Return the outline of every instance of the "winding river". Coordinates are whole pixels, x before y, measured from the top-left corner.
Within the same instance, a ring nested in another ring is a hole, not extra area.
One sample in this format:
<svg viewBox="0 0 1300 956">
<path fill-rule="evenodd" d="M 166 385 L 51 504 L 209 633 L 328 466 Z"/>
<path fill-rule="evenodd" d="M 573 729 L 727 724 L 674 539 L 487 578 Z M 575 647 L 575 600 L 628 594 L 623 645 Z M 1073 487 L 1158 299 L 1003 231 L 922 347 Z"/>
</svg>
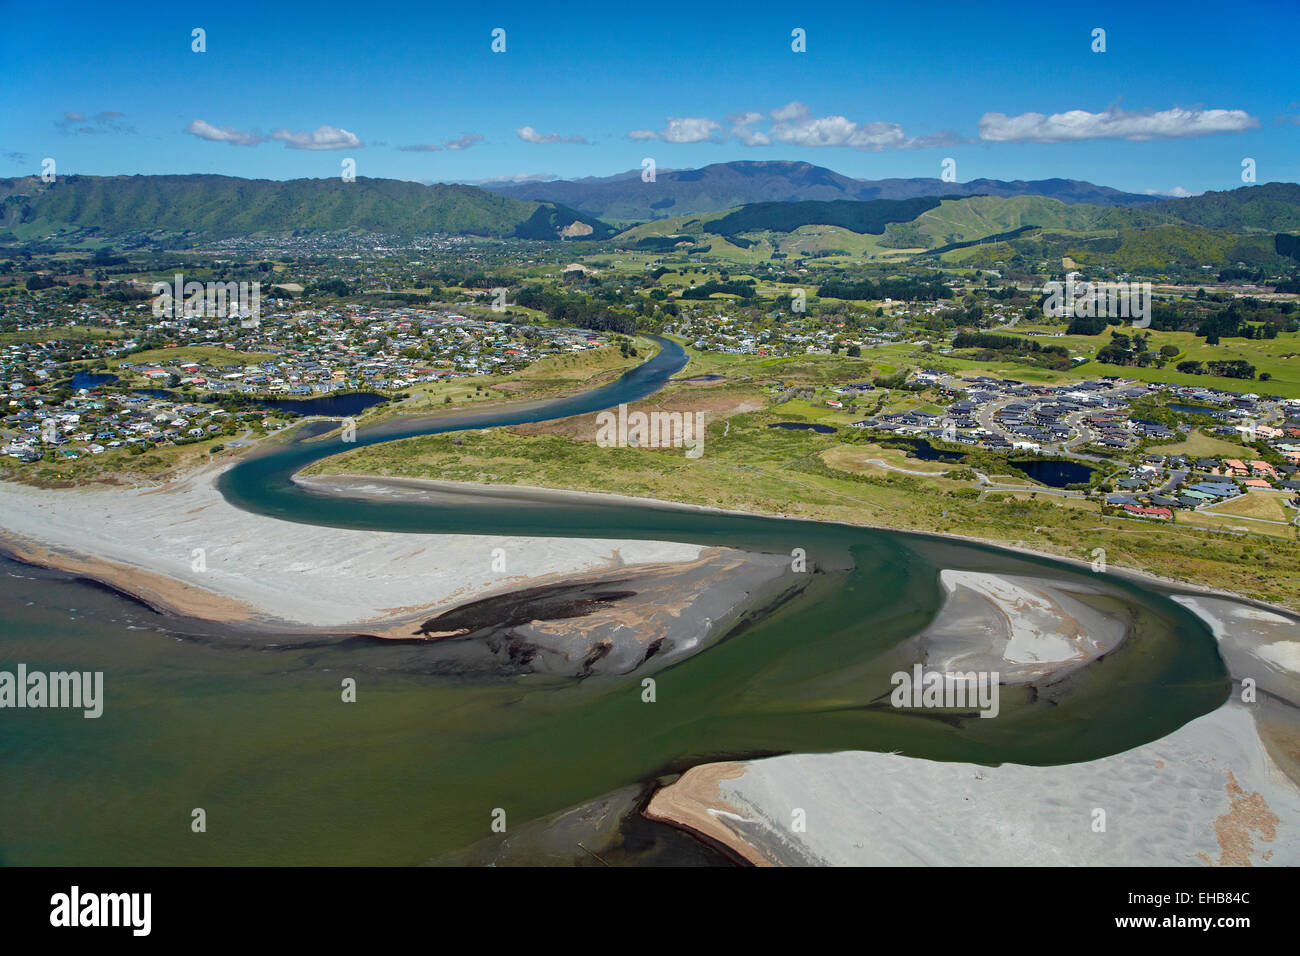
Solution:
<svg viewBox="0 0 1300 956">
<path fill-rule="evenodd" d="M 880 704 L 901 661 L 890 650 L 931 622 L 942 602 L 939 569 L 973 569 L 1096 583 L 1098 578 L 1071 565 L 956 540 L 826 523 L 707 512 L 627 501 L 534 505 L 466 494 L 447 506 L 313 494 L 291 482 L 298 469 L 344 449 L 417 435 L 563 418 L 638 400 L 661 388 L 687 361 L 676 344 L 662 339 L 658 354 L 611 385 L 563 399 L 419 421 L 392 419 L 360 432 L 349 447 L 307 425 L 293 441 L 252 456 L 224 474 L 218 487 L 235 506 L 294 522 L 406 532 L 656 539 L 783 553 L 802 547 L 818 571 L 797 599 L 696 655 L 656 673 L 656 702 L 643 703 L 640 677 L 486 679 L 428 674 L 422 644 L 333 637 L 275 639 L 164 617 L 119 596 L 55 573 L 4 561 L 0 662 L 39 668 L 104 669 L 109 692 L 105 715 L 91 722 L 74 713 L 10 711 L 0 717 L 0 863 L 412 864 L 435 860 L 489 838 L 492 811 L 504 808 L 511 828 L 703 761 L 795 751 L 877 750 L 945 760 L 1054 764 L 1099 758 L 1160 737 L 1222 703 L 1230 687 L 1213 639 L 1201 621 L 1158 591 L 1110 575 L 1096 606 L 1131 621 L 1131 637 L 1116 650 L 1044 692 L 1004 687 L 998 719 L 945 719 L 895 712 Z M 628 858 L 686 860 L 673 837 L 638 832 L 624 843 Z M 338 702 L 342 677 L 358 680 L 357 704 Z M 191 832 L 191 810 L 206 811 L 207 833 Z"/>
</svg>

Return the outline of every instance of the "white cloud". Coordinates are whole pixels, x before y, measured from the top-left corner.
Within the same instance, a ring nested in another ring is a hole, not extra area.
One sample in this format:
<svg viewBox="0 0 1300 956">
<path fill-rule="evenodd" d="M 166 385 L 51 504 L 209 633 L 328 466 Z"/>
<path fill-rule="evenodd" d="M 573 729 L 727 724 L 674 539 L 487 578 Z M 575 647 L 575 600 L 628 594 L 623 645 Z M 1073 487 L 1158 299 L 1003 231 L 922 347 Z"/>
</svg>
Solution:
<svg viewBox="0 0 1300 956">
<path fill-rule="evenodd" d="M 663 140 L 672 143 L 692 143 L 699 142 L 709 139 L 721 128 L 720 124 L 706 118 L 668 118 L 666 127 L 660 134 Z"/>
<path fill-rule="evenodd" d="M 771 112 L 773 122 L 766 135 L 772 140 L 802 147 L 845 147 L 874 152 L 893 149 L 918 149 L 958 143 L 962 140 L 953 133 L 945 132 L 922 137 L 908 137 L 900 124 L 882 121 L 859 123 L 840 115 L 814 117 L 807 105 L 796 101 Z M 766 145 L 765 141 L 753 143 L 747 141 L 747 145 Z"/>
<path fill-rule="evenodd" d="M 630 131 L 626 137 L 633 140 L 660 140 L 673 143 L 717 142 L 730 136 L 751 147 L 767 146 L 775 142 L 804 147 L 845 147 L 871 151 L 891 149 L 919 149 L 967 142 L 953 132 L 945 132 L 919 137 L 908 137 L 900 124 L 885 122 L 858 123 L 838 115 L 815 117 L 807 105 L 796 100 L 765 115 L 754 111 L 743 111 L 727 116 L 731 129 L 724 132 L 721 125 L 707 118 L 669 118 L 665 129 L 659 132 L 643 129 Z M 770 118 L 767 130 L 755 127 Z"/>
<path fill-rule="evenodd" d="M 753 147 L 770 145 L 772 141 L 770 137 L 759 131 L 750 129 L 745 126 L 736 126 L 731 131 L 732 135 L 741 140 L 744 145 Z"/>
<path fill-rule="evenodd" d="M 760 131 L 747 128 L 751 125 L 762 121 L 765 117 L 762 113 L 750 111 L 730 115 L 727 120 L 732 126 L 731 135 L 742 141 L 745 146 L 763 146 L 770 145 L 771 141 L 770 137 Z"/>
<path fill-rule="evenodd" d="M 715 138 L 718 131 L 722 129 L 720 124 L 708 118 L 669 117 L 663 130 L 657 132 L 649 130 L 634 130 L 628 134 L 628 139 L 641 140 L 658 139 L 668 143 L 683 144 L 702 142 Z"/>
<path fill-rule="evenodd" d="M 1143 191 L 1145 195 L 1162 196 L 1173 198 L 1184 198 L 1201 194 L 1192 192 L 1180 186 L 1176 186 L 1168 190 L 1164 190 L 1148 189 Z"/>
<path fill-rule="evenodd" d="M 483 136 L 476 134 L 466 134 L 456 139 L 444 141 L 443 145 L 449 150 L 461 150 L 469 148 L 483 139 Z"/>
<path fill-rule="evenodd" d="M 516 133 L 520 139 L 533 144 L 580 143 L 584 144 L 588 141 L 583 136 L 563 136 L 557 133 L 540 134 L 532 126 L 524 126 L 517 129 Z"/>
<path fill-rule="evenodd" d="M 323 125 L 311 132 L 282 129 L 272 132 L 271 138 L 285 143 L 287 148 L 311 150 L 332 150 L 364 147 L 364 143 L 354 134 L 344 129 Z"/>
<path fill-rule="evenodd" d="M 262 137 L 250 132 L 246 132 L 227 127 L 216 127 L 200 119 L 195 119 L 185 131 L 201 139 L 217 142 L 224 142 L 232 145 L 243 146 L 254 146 L 263 141 Z"/>
<path fill-rule="evenodd" d="M 849 147 L 874 151 L 899 147 L 907 141 L 901 125 L 895 123 L 877 122 L 860 125 L 842 116 L 813 117 L 808 107 L 801 103 L 795 102 L 772 112 L 774 122 L 769 132 L 771 138 L 782 143 L 810 147 Z"/>
<path fill-rule="evenodd" d="M 987 113 L 979 119 L 980 139 L 993 142 L 1028 142 L 1051 143 L 1101 138 L 1124 139 L 1132 141 L 1178 138 L 1240 132 L 1259 127 L 1259 121 L 1242 110 L 1209 109 L 1209 110 L 1175 108 L 1162 111 L 1129 112 L 1116 108 L 1097 113 L 1074 110 L 1049 115 L 1033 112 L 1012 116 L 1000 113 Z"/>
</svg>

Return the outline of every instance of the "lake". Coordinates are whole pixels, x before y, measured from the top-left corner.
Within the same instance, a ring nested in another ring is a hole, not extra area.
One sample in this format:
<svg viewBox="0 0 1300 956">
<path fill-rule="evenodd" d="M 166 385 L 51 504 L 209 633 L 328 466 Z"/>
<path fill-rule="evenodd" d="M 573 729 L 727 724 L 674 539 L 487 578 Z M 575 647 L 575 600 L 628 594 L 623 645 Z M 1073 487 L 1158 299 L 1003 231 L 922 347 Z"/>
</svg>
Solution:
<svg viewBox="0 0 1300 956">
<path fill-rule="evenodd" d="M 774 428 L 792 430 L 806 430 L 815 432 L 819 434 L 833 434 L 838 430 L 834 427 L 822 424 L 798 422 L 779 422 L 768 424 L 768 428 Z"/>
<path fill-rule="evenodd" d="M 255 403 L 258 407 L 272 409 L 304 416 L 349 417 L 356 416 L 367 410 L 388 400 L 386 396 L 376 393 L 354 392 L 336 395 L 325 395 L 300 399 L 258 399 Z"/>
<path fill-rule="evenodd" d="M 1191 405 L 1182 403 L 1170 403 L 1166 406 L 1171 410 L 1185 414 L 1193 414 L 1212 415 L 1220 413 L 1222 409 L 1212 407 Z"/>
<path fill-rule="evenodd" d="M 1032 479 L 1050 487 L 1063 488 L 1072 484 L 1085 484 L 1090 481 L 1094 469 L 1079 462 L 1055 459 L 1028 459 L 1024 460 L 1010 460 L 1008 463 Z"/>
<path fill-rule="evenodd" d="M 925 461 L 936 461 L 948 463 L 956 463 L 965 461 L 965 453 L 936 448 L 927 439 L 906 437 L 892 437 L 878 441 L 884 447 L 897 447 L 906 449 L 908 456 Z"/>
</svg>

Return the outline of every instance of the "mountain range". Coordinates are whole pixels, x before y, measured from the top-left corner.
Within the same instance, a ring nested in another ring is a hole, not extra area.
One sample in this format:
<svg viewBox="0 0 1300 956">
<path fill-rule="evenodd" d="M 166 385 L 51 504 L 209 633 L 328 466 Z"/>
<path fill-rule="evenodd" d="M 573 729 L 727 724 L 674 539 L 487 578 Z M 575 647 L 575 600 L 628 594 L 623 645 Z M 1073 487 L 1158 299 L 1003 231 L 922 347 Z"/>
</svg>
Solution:
<svg viewBox="0 0 1300 956">
<path fill-rule="evenodd" d="M 649 184 L 638 173 L 562 183 L 520 184 L 495 189 L 380 179 L 251 180 L 217 175 L 107 176 L 71 175 L 48 184 L 35 177 L 0 179 L 0 242 L 21 242 L 59 236 L 77 239 L 146 234 L 214 238 L 366 231 L 405 238 L 438 234 L 500 238 L 615 240 L 621 248 L 673 249 L 677 236 L 696 236 L 689 244 L 701 252 L 717 236 L 719 252 L 758 249 L 748 255 L 832 253 L 872 257 L 893 250 L 934 253 L 975 242 L 1009 241 L 1027 255 L 1100 256 L 1109 243 L 1108 265 L 1156 268 L 1167 263 L 1277 265 L 1274 236 L 1300 232 L 1300 184 L 1270 183 L 1176 199 L 1159 199 L 1069 180 L 1005 183 L 993 181 L 890 180 L 867 184 L 806 163 L 741 163 L 661 173 Z M 617 194 L 643 199 L 660 191 L 677 211 L 673 216 L 658 215 L 627 228 L 589 212 Z M 1056 235 L 1041 254 L 1030 249 L 1031 232 Z M 558 190 L 551 199 L 505 194 L 526 188 Z M 893 193 L 884 199 L 871 190 Z"/>
<path fill-rule="evenodd" d="M 516 183 L 488 183 L 483 188 L 510 198 L 558 203 L 603 219 L 644 220 L 718 211 L 760 202 L 904 199 L 985 195 L 1002 197 L 1037 196 L 1056 199 L 1066 203 L 1129 207 L 1157 203 L 1160 198 L 1067 179 L 1011 181 L 980 179 L 959 183 L 933 178 L 858 180 L 806 162 L 766 161 L 739 161 L 715 164 L 692 170 L 658 170 L 653 182 L 643 182 L 640 169 L 605 177 Z"/>
</svg>

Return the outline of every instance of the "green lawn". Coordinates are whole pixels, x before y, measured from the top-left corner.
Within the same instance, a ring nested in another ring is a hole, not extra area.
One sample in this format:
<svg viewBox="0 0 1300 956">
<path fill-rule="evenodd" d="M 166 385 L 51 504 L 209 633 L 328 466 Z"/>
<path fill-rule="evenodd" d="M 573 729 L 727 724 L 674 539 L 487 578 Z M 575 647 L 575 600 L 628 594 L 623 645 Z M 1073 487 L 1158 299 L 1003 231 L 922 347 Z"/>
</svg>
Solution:
<svg viewBox="0 0 1300 956">
<path fill-rule="evenodd" d="M 119 329 L 73 325 L 38 330 L 18 331 L 0 333 L 0 344 L 9 344 L 29 342 L 44 342 L 56 340 L 67 340 L 79 342 L 98 340 L 116 337 L 121 338 L 126 334 Z"/>
<path fill-rule="evenodd" d="M 179 346 L 174 348 L 148 350 L 118 359 L 110 360 L 109 365 L 116 367 L 124 361 L 133 363 L 138 367 L 142 365 L 174 365 L 184 362 L 205 362 L 219 367 L 225 365 L 249 365 L 279 358 L 275 353 L 251 353 L 232 350 L 217 346 Z"/>
</svg>

